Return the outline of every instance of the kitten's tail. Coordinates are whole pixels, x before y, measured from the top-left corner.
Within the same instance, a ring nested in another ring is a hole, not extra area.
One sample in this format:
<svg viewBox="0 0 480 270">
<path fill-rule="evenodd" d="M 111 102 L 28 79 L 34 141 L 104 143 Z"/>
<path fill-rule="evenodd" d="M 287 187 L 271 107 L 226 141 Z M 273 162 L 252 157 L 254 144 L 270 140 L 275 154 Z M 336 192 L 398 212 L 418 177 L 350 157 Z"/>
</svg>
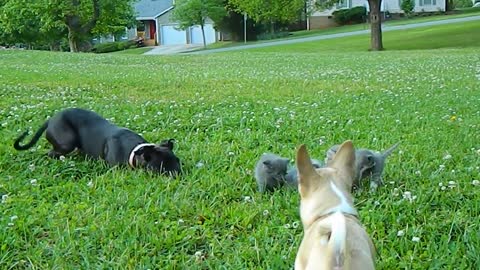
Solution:
<svg viewBox="0 0 480 270">
<path fill-rule="evenodd" d="M 398 142 L 383 152 L 382 155 L 385 159 L 387 157 L 399 146 L 400 142 Z"/>
</svg>

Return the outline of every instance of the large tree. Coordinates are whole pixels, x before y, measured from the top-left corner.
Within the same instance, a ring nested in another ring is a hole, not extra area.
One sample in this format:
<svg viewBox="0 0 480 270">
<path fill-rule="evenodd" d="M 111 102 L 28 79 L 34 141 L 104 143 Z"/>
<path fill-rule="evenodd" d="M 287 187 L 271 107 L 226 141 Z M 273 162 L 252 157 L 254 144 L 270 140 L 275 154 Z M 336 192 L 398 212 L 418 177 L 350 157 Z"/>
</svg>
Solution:
<svg viewBox="0 0 480 270">
<path fill-rule="evenodd" d="M 271 25 L 271 31 L 274 31 L 274 22 L 288 23 L 296 20 L 305 6 L 305 0 L 229 0 L 229 2 L 237 11 L 247 13 L 248 16 L 252 18 L 257 22 Z"/>
<path fill-rule="evenodd" d="M 94 33 L 99 34 L 110 34 L 112 29 L 105 25 L 120 24 L 123 22 L 124 26 L 130 21 L 133 16 L 133 0 L 42 0 L 44 4 L 43 16 L 42 20 L 49 26 L 54 26 L 60 24 L 65 25 L 68 30 L 68 36 L 70 51 L 75 52 L 79 51 L 79 45 L 83 42 L 91 38 Z"/>
<path fill-rule="evenodd" d="M 369 14 L 369 18 L 371 26 L 371 46 L 370 50 L 377 51 L 383 50 L 383 45 L 381 23 L 381 13 L 380 15 L 381 8 L 381 4 L 382 0 L 368 0 L 369 10 L 370 10 Z M 316 8 L 321 9 L 325 9 L 333 7 L 337 3 L 347 0 L 311 0 L 316 1 L 315 4 Z"/>
<path fill-rule="evenodd" d="M 79 51 L 80 45 L 84 42 L 88 44 L 93 35 L 109 34 L 117 32 L 127 26 L 132 24 L 133 18 L 133 2 L 136 0 L 38 0 L 34 1 L 20 0 L 0 0 L 0 26 L 4 31 L 2 38 L 11 38 L 10 42 L 18 42 L 30 44 L 35 41 L 40 41 L 45 39 L 52 43 L 52 39 L 58 43 L 66 34 L 68 37 L 70 51 L 75 52 Z"/>
<path fill-rule="evenodd" d="M 227 14 L 223 1 L 224 0 L 176 0 L 172 16 L 172 19 L 179 22 L 179 29 L 186 29 L 193 26 L 198 25 L 200 26 L 202 32 L 203 44 L 206 48 L 206 43 L 204 27 L 207 20 L 209 18 L 216 24 L 220 22 Z"/>
<path fill-rule="evenodd" d="M 63 35 L 66 33 L 64 27 L 54 27 L 49 29 L 43 28 L 43 24 L 40 18 L 40 6 L 37 1 L 21 0 L 7 0 L 0 2 L 0 29 L 2 29 L 0 34 L 1 42 L 6 44 L 21 43 L 25 44 L 31 48 L 48 45 L 51 48 L 58 47 Z"/>
</svg>

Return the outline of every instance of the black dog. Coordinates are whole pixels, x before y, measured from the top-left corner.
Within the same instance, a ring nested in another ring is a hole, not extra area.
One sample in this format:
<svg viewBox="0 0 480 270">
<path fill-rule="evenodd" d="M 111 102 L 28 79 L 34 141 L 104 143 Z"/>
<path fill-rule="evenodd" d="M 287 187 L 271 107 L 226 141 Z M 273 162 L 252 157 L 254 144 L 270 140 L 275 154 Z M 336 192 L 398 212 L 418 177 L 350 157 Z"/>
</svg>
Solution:
<svg viewBox="0 0 480 270">
<path fill-rule="evenodd" d="M 122 128 L 113 124 L 94 112 L 82 109 L 74 108 L 61 111 L 45 122 L 28 144 L 22 146 L 20 143 L 27 135 L 28 131 L 17 138 L 14 144 L 14 148 L 18 150 L 26 150 L 32 147 L 39 139 L 46 129 L 46 139 L 52 144 L 53 148 L 48 154 L 51 157 L 57 158 L 62 155 L 65 155 L 73 151 L 77 148 L 88 156 L 95 158 L 101 158 L 106 160 L 109 165 L 128 164 L 132 167 L 142 167 L 155 172 L 169 174 L 171 175 L 180 173 L 181 168 L 180 161 L 173 152 L 174 143 L 172 139 L 162 141 L 160 144 L 153 144 L 149 143 L 141 136 L 126 128 Z"/>
</svg>

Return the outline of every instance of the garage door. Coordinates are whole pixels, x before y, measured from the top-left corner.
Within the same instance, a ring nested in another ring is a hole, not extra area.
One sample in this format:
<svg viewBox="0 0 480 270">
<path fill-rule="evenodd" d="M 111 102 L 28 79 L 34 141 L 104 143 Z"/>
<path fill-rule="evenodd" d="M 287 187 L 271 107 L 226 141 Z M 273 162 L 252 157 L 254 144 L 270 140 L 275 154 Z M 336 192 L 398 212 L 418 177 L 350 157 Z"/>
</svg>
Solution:
<svg viewBox="0 0 480 270">
<path fill-rule="evenodd" d="M 175 25 L 163 25 L 165 26 L 161 26 L 161 33 L 162 45 L 187 44 L 186 35 L 186 31 L 184 30 L 179 30 L 175 29 Z"/>
<path fill-rule="evenodd" d="M 203 44 L 202 32 L 200 26 L 193 26 L 195 27 L 191 27 L 191 43 L 194 44 Z M 204 27 L 205 35 L 205 39 L 207 44 L 210 44 L 215 42 L 215 31 L 212 24 L 206 24 Z"/>
</svg>

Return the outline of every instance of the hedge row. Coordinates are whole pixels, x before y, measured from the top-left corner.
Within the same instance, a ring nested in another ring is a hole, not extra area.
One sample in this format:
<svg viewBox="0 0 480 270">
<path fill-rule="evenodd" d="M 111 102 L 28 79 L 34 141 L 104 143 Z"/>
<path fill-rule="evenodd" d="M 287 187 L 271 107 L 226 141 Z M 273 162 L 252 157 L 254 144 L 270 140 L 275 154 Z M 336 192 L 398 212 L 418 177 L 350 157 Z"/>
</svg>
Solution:
<svg viewBox="0 0 480 270">
<path fill-rule="evenodd" d="M 354 7 L 350 9 L 341 9 L 333 12 L 333 18 L 335 22 L 341 25 L 363 23 L 365 22 L 367 17 L 366 8 L 362 6 L 357 6 L 359 7 Z"/>
<path fill-rule="evenodd" d="M 92 51 L 96 53 L 106 53 L 111 52 L 124 50 L 136 46 L 136 41 L 134 40 L 129 40 L 127 41 L 114 42 L 102 43 L 97 44 L 93 47 Z"/>
</svg>

